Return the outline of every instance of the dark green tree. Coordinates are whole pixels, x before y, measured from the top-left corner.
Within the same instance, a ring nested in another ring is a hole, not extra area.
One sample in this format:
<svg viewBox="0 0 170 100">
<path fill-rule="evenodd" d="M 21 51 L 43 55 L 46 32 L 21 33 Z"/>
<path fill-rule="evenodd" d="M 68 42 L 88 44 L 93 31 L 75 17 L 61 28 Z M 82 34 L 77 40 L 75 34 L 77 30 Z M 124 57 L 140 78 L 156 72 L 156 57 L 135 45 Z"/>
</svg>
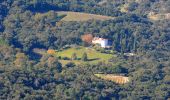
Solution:
<svg viewBox="0 0 170 100">
<path fill-rule="evenodd" d="M 77 56 L 76 53 L 73 53 L 71 57 L 71 60 L 77 60 Z"/>
<path fill-rule="evenodd" d="M 88 61 L 88 57 L 86 52 L 84 53 L 83 54 L 81 60 L 84 61 Z"/>
</svg>

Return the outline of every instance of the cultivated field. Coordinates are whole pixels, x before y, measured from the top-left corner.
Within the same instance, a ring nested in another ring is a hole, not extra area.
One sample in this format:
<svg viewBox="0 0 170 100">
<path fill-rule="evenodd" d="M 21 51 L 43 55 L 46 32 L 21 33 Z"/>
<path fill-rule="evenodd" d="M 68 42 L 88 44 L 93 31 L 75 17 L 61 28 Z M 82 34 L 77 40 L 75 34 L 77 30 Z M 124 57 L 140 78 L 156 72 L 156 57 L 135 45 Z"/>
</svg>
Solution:
<svg viewBox="0 0 170 100">
<path fill-rule="evenodd" d="M 56 12 L 60 15 L 67 15 L 60 21 L 86 21 L 94 19 L 95 20 L 101 20 L 102 21 L 107 20 L 114 19 L 114 17 L 105 16 L 101 15 L 92 14 L 77 12 L 71 12 L 59 11 L 61 12 Z"/>
<path fill-rule="evenodd" d="M 129 77 L 122 76 L 111 74 L 93 74 L 97 77 L 105 80 L 112 81 L 118 84 L 124 84 L 129 82 L 129 80 L 130 82 Z"/>
<path fill-rule="evenodd" d="M 163 20 L 168 19 L 169 21 L 170 17 L 170 13 L 161 14 L 157 14 L 153 12 L 151 12 L 148 14 L 148 18 L 151 20 L 155 20 L 155 21 L 159 20 Z"/>
<path fill-rule="evenodd" d="M 81 58 L 84 52 L 86 52 L 88 57 L 88 61 L 86 62 L 92 63 L 96 63 L 100 61 L 107 61 L 114 56 L 111 54 L 109 54 L 101 53 L 91 48 L 80 47 L 78 48 L 74 47 L 76 48 L 71 48 L 61 51 L 56 52 L 56 56 L 60 57 L 59 56 L 63 58 L 64 57 L 72 58 L 71 57 L 74 52 L 75 54 L 76 52 L 76 54 L 78 58 L 78 59 L 82 59 Z M 84 62 L 80 60 L 76 60 L 72 61 L 75 62 L 77 64 L 84 63 Z M 59 60 L 64 64 L 65 64 L 71 61 L 69 60 Z"/>
</svg>

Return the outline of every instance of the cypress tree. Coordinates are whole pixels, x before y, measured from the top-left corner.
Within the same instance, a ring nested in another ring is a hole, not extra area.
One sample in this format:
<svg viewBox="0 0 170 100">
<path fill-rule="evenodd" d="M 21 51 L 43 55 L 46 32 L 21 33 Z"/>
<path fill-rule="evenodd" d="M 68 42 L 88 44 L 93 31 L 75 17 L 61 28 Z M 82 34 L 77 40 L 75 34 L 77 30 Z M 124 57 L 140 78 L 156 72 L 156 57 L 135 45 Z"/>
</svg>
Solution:
<svg viewBox="0 0 170 100">
<path fill-rule="evenodd" d="M 76 53 L 73 53 L 71 57 L 71 60 L 77 60 L 77 56 Z"/>
<path fill-rule="evenodd" d="M 81 60 L 83 61 L 87 61 L 88 60 L 87 53 L 83 53 Z"/>
</svg>

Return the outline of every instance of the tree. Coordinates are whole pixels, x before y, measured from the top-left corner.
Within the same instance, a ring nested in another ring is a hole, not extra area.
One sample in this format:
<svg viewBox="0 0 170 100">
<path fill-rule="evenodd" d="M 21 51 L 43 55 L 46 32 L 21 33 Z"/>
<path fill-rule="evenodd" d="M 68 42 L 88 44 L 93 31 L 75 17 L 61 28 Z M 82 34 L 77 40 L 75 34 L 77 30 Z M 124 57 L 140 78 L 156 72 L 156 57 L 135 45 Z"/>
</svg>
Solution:
<svg viewBox="0 0 170 100">
<path fill-rule="evenodd" d="M 48 54 L 53 55 L 56 53 L 55 50 L 51 49 L 50 48 L 47 52 Z"/>
<path fill-rule="evenodd" d="M 76 53 L 73 53 L 71 57 L 71 60 L 77 60 L 77 56 Z"/>
<path fill-rule="evenodd" d="M 92 43 L 93 35 L 91 34 L 86 34 L 81 36 L 82 41 L 87 43 L 90 44 Z"/>
<path fill-rule="evenodd" d="M 61 72 L 62 70 L 62 65 L 61 64 L 56 57 L 49 57 L 47 61 L 47 64 L 50 69 L 51 67 L 51 70 L 57 70 L 57 72 Z"/>
<path fill-rule="evenodd" d="M 23 53 L 17 53 L 16 56 L 16 60 L 14 62 L 15 66 L 20 67 L 26 67 L 28 59 L 28 57 Z"/>
<path fill-rule="evenodd" d="M 87 53 L 83 53 L 81 60 L 83 61 L 87 61 L 88 60 Z"/>
</svg>

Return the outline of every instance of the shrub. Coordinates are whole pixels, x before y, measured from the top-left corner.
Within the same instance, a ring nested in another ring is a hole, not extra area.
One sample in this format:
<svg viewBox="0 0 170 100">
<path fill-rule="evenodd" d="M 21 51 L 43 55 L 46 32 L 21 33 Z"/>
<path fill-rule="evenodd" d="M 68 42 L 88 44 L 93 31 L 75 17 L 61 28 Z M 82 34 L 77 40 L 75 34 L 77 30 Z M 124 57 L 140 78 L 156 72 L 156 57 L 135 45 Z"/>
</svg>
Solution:
<svg viewBox="0 0 170 100">
<path fill-rule="evenodd" d="M 76 66 L 75 63 L 71 62 L 67 63 L 65 66 L 68 68 Z"/>
<path fill-rule="evenodd" d="M 60 56 L 57 58 L 60 60 L 63 58 Z"/>
<path fill-rule="evenodd" d="M 61 58 L 64 60 L 70 60 L 70 58 L 66 57 Z"/>
</svg>

